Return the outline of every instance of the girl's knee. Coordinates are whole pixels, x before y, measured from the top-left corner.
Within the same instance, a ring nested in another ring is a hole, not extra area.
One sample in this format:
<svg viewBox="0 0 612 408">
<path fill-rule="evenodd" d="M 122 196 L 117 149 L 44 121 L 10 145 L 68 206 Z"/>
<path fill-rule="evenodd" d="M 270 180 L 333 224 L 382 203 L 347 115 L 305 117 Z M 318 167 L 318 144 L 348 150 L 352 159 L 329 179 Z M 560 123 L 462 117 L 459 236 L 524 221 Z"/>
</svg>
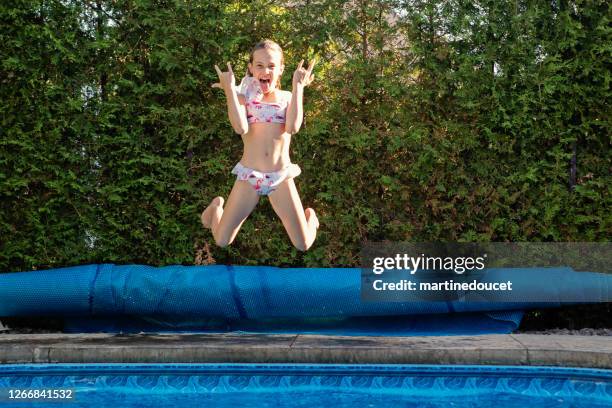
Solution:
<svg viewBox="0 0 612 408">
<path fill-rule="evenodd" d="M 215 238 L 215 241 L 216 245 L 222 248 L 228 246 L 230 242 L 226 239 L 219 239 Z"/>
<path fill-rule="evenodd" d="M 216 233 L 213 230 L 213 237 L 216 245 L 223 248 L 224 247 L 228 246 L 232 242 L 231 238 L 228 234 Z"/>
<path fill-rule="evenodd" d="M 307 251 L 312 245 L 313 241 L 315 240 L 308 240 L 304 238 L 300 238 L 292 242 L 296 249 L 303 252 Z"/>
<path fill-rule="evenodd" d="M 306 252 L 310 247 L 310 245 L 306 245 L 305 243 L 302 243 L 294 245 L 296 248 L 297 249 L 302 252 Z"/>
</svg>

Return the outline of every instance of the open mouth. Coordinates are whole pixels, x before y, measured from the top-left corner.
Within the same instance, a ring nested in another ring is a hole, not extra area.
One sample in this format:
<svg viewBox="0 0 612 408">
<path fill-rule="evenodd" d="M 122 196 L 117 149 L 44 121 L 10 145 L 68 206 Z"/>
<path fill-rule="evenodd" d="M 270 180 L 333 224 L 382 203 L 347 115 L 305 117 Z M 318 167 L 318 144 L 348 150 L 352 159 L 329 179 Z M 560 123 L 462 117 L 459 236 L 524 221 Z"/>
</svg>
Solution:
<svg viewBox="0 0 612 408">
<path fill-rule="evenodd" d="M 271 85 L 271 78 L 260 78 L 259 81 L 260 86 L 261 90 L 265 93 L 267 93 L 272 90 Z"/>
</svg>

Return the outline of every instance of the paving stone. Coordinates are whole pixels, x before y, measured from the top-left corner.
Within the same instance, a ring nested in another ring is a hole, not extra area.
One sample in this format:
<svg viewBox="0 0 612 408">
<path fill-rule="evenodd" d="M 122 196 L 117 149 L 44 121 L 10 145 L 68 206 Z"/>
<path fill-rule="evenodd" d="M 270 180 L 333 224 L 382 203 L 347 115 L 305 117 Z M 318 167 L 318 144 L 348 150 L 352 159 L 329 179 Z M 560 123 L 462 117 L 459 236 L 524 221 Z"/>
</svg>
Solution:
<svg viewBox="0 0 612 408">
<path fill-rule="evenodd" d="M 527 351 L 530 365 L 536 365 L 575 366 L 599 368 L 612 368 L 612 339 L 608 336 L 587 336 L 541 335 L 518 334 L 520 335 L 510 335 L 523 345 Z"/>
<path fill-rule="evenodd" d="M 366 337 L 346 336 L 239 334 L 235 333 L 213 334 L 137 334 L 123 335 L 101 334 L 55 334 L 0 334 L 0 363 L 64 363 L 145 362 L 219 363 L 223 362 L 246 363 L 275 363 L 448 364 L 527 365 L 558 365 L 582 367 L 612 368 L 612 342 L 609 336 L 575 336 L 519 334 L 515 335 L 394 337 Z"/>
<path fill-rule="evenodd" d="M 348 360 L 355 363 L 467 364 L 527 364 L 526 351 L 518 342 L 506 335 L 466 336 L 389 337 L 339 337 L 299 335 L 292 347 L 293 356 L 312 362 L 340 363 Z"/>
</svg>

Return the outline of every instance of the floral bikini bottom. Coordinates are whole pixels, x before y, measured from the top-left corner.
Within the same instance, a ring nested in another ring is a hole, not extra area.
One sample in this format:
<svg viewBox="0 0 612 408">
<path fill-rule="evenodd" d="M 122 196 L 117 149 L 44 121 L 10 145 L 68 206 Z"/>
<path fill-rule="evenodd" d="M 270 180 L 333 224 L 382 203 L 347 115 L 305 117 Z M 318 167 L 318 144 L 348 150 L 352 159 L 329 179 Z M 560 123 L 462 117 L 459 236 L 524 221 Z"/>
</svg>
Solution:
<svg viewBox="0 0 612 408">
<path fill-rule="evenodd" d="M 237 175 L 237 180 L 248 181 L 252 186 L 258 195 L 267 195 L 276 190 L 276 189 L 284 180 L 296 177 L 301 174 L 301 170 L 299 166 L 295 164 L 290 164 L 281 170 L 273 172 L 262 172 L 243 166 L 240 162 L 232 169 L 231 173 Z"/>
</svg>

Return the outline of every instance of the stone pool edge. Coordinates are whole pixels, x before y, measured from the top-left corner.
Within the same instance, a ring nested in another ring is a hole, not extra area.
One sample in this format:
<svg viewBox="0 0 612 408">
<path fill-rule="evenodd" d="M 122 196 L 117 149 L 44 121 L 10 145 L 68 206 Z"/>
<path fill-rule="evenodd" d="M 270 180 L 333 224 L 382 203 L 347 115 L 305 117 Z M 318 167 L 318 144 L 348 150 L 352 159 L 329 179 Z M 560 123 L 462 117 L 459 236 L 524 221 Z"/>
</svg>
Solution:
<svg viewBox="0 0 612 408">
<path fill-rule="evenodd" d="M 612 369 L 612 338 L 608 336 L 541 335 L 523 334 L 464 336 L 374 337 L 277 334 L 252 334 L 242 333 L 208 334 L 99 334 L 0 334 L 0 364 L 39 363 L 296 363 L 347 364 L 411 364 L 557 366 Z"/>
</svg>

